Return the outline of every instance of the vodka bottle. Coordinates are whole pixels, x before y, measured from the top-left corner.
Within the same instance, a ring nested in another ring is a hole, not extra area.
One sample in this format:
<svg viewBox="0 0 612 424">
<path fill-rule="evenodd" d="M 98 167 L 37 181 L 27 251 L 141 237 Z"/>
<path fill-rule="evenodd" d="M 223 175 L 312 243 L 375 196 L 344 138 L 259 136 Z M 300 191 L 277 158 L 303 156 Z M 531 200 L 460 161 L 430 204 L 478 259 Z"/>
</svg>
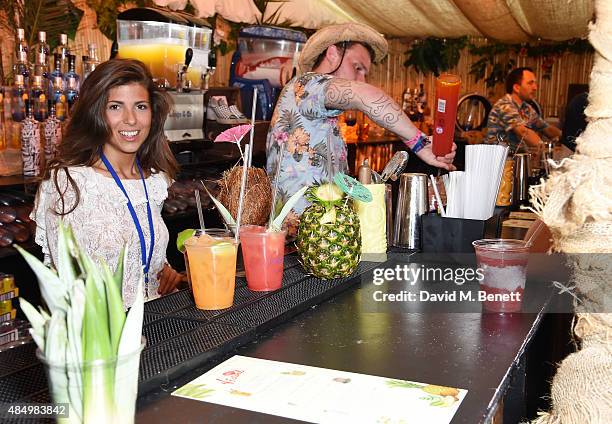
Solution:
<svg viewBox="0 0 612 424">
<path fill-rule="evenodd" d="M 41 163 L 41 143 L 39 123 L 33 118 L 32 107 L 28 107 L 28 116 L 23 121 L 21 127 L 21 147 L 23 166 L 23 175 L 31 177 L 39 176 L 42 170 Z"/>
<path fill-rule="evenodd" d="M 70 54 L 70 50 L 68 44 L 68 39 L 67 34 L 61 33 L 59 39 L 59 43 L 55 49 L 54 54 L 60 55 L 60 63 L 61 65 L 60 70 L 63 75 L 68 71 L 68 58 Z"/>
<path fill-rule="evenodd" d="M 18 61 L 20 57 L 20 53 L 25 53 L 25 57 L 24 61 L 27 62 L 27 57 L 29 50 L 29 48 L 25 39 L 25 33 L 23 28 L 17 28 L 17 32 L 15 48 L 15 56 Z"/>
<path fill-rule="evenodd" d="M 47 119 L 44 124 L 44 138 L 45 142 L 44 147 L 46 164 L 55 157 L 58 146 L 62 139 L 62 125 L 60 120 L 56 116 L 55 109 L 55 105 L 52 105 L 49 117 Z"/>
<path fill-rule="evenodd" d="M 48 70 L 49 66 L 50 54 L 50 50 L 49 46 L 46 41 L 46 31 L 39 31 L 38 36 L 38 41 L 32 48 L 30 52 L 32 62 L 37 63 L 42 60 L 43 60 Z"/>
<path fill-rule="evenodd" d="M 100 62 L 98 56 L 96 43 L 90 43 L 88 46 L 88 52 L 87 59 L 83 58 L 83 69 L 82 76 L 84 81 L 90 73 L 95 69 Z"/>
<path fill-rule="evenodd" d="M 67 109 L 67 103 L 63 88 L 63 81 L 61 77 L 55 77 L 53 80 L 53 93 L 51 99 L 52 104 L 55 108 L 55 112 L 56 116 L 60 121 L 64 121 L 66 117 Z"/>
<path fill-rule="evenodd" d="M 69 116 L 71 115 L 73 107 L 76 102 L 78 98 L 78 86 L 76 81 L 74 77 L 69 77 L 66 83 L 66 87 L 64 91 L 65 96 L 68 110 L 67 111 Z"/>
<path fill-rule="evenodd" d="M 30 77 L 30 71 L 29 64 L 27 61 L 27 53 L 23 51 L 18 53 L 16 62 L 13 67 L 13 75 L 15 76 L 19 75 L 22 76 L 24 85 L 27 86 L 29 85 Z"/>
<path fill-rule="evenodd" d="M 80 76 L 76 72 L 76 56 L 71 54 L 68 58 L 68 71 L 64 73 L 64 86 L 67 87 L 69 86 L 69 78 L 73 78 L 76 91 L 78 92 L 80 88 Z"/>
<path fill-rule="evenodd" d="M 32 83 L 30 89 L 30 93 L 29 97 L 33 111 L 33 116 L 37 121 L 42 122 L 47 118 L 48 114 L 48 101 L 47 90 L 45 86 L 43 86 L 43 80 L 41 76 L 34 76 L 32 79 Z"/>
<path fill-rule="evenodd" d="M 17 74 L 14 76 L 15 80 L 15 84 L 12 90 L 11 103 L 11 114 L 13 121 L 18 122 L 23 121 L 26 117 L 26 103 L 28 100 L 28 94 L 25 86 L 24 79 L 23 75 Z"/>
</svg>

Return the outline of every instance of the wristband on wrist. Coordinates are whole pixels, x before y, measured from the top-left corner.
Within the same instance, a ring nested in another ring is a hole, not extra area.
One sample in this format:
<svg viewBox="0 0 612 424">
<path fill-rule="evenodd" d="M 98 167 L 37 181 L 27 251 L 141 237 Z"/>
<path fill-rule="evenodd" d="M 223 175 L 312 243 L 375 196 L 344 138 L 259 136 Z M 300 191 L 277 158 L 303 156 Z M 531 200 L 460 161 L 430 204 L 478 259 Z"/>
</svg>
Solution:
<svg viewBox="0 0 612 424">
<path fill-rule="evenodd" d="M 422 150 L 425 146 L 429 144 L 429 139 L 419 130 L 416 135 L 405 143 L 415 154 Z"/>
</svg>

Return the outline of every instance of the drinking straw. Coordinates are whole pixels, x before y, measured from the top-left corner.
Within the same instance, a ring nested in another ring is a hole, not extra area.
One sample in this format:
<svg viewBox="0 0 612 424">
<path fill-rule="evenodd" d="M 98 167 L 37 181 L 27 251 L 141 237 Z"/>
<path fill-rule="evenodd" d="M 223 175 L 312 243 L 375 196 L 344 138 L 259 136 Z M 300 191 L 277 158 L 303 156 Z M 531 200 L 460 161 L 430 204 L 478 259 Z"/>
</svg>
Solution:
<svg viewBox="0 0 612 424">
<path fill-rule="evenodd" d="M 275 171 L 274 184 L 273 188 L 271 209 L 269 219 L 268 225 L 268 229 L 271 229 L 274 218 L 275 205 L 277 194 L 279 179 L 284 150 L 284 143 L 281 143 L 280 146 L 280 152 L 279 150 L 277 165 Z"/>
<path fill-rule="evenodd" d="M 441 211 L 441 216 L 444 217 L 446 216 L 446 212 L 443 204 L 442 203 L 435 179 L 434 179 L 433 175 L 430 175 L 430 178 L 435 195 L 437 201 Z"/>
<path fill-rule="evenodd" d="M 326 141 L 327 149 L 327 153 L 326 151 L 327 161 L 327 170 L 329 179 L 329 183 L 332 183 L 334 175 L 333 174 L 333 167 L 331 151 L 331 144 L 330 139 L 328 136 Z"/>
<path fill-rule="evenodd" d="M 236 243 L 238 242 L 243 205 L 244 198 L 247 180 L 248 169 L 247 163 L 246 159 L 243 163 L 243 171 L 241 180 L 241 184 L 239 196 L 239 202 L 236 223 L 235 235 L 235 239 Z M 250 145 L 245 145 L 245 154 L 247 157 L 250 152 Z"/>
<path fill-rule="evenodd" d="M 531 247 L 536 238 L 542 230 L 544 228 L 544 224 L 543 222 L 539 220 L 535 222 L 536 227 L 526 242 L 526 247 Z"/>
<path fill-rule="evenodd" d="M 492 187 L 493 191 L 493 198 L 490 211 L 492 216 L 495 208 L 497 197 L 499 193 L 500 186 L 505 166 L 505 163 L 509 149 L 509 147 L 505 147 L 503 151 L 499 156 L 498 168 L 497 172 L 496 185 Z"/>
<path fill-rule="evenodd" d="M 246 155 L 247 159 L 247 167 L 251 167 L 252 157 L 253 146 L 255 127 L 255 119 L 257 100 L 257 96 L 258 92 L 257 87 L 254 87 L 253 94 L 252 110 L 251 119 L 251 128 L 249 142 L 249 148 L 248 155 Z"/>
<path fill-rule="evenodd" d="M 196 206 L 201 230 L 205 230 L 204 220 L 203 215 L 202 207 L 200 199 L 200 193 L 198 189 L 197 188 L 194 192 L 196 201 Z"/>
</svg>

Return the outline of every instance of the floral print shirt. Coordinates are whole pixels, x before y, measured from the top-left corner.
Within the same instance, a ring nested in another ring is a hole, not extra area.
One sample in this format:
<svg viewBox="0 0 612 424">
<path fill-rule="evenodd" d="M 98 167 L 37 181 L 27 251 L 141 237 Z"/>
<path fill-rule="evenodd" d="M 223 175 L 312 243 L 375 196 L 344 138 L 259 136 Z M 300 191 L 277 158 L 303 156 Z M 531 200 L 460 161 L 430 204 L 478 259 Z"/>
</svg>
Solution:
<svg viewBox="0 0 612 424">
<path fill-rule="evenodd" d="M 279 157 L 282 153 L 278 183 L 277 206 L 281 206 L 300 188 L 329 180 L 329 173 L 346 172 L 348 168 L 347 149 L 339 130 L 337 117 L 343 110 L 326 109 L 325 104 L 325 92 L 329 83 L 335 77 L 325 74 L 308 73 L 290 80 L 282 90 L 272 117 L 267 139 L 267 173 L 274 179 Z M 293 209 L 295 213 L 301 214 L 309 203 L 302 197 Z"/>
<path fill-rule="evenodd" d="M 496 144 L 501 141 L 510 146 L 510 151 L 515 153 L 520 143 L 520 138 L 514 133 L 513 128 L 520 125 L 526 126 L 536 132 L 540 132 L 549 126 L 529 103 L 523 101 L 520 107 L 514 100 L 511 94 L 507 94 L 497 101 L 489 114 L 487 127 L 486 142 L 492 144 Z"/>
</svg>

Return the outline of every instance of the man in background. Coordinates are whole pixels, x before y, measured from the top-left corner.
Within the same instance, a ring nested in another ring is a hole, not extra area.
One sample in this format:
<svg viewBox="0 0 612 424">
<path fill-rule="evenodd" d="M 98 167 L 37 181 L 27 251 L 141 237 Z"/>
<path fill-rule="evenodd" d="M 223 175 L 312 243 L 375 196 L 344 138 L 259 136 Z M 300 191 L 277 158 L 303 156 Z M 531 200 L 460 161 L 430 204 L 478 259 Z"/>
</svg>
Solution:
<svg viewBox="0 0 612 424">
<path fill-rule="evenodd" d="M 558 139 L 561 135 L 561 130 L 547 123 L 528 102 L 535 99 L 537 88 L 536 78 L 532 69 L 527 67 L 515 68 L 508 75 L 505 83 L 506 95 L 496 102 L 488 117 L 487 130 L 485 141 L 491 144 L 503 143 L 509 145 L 511 155 L 520 151 L 526 151 L 528 147 L 539 149 L 543 146 L 542 135 L 552 139 Z"/>
</svg>

